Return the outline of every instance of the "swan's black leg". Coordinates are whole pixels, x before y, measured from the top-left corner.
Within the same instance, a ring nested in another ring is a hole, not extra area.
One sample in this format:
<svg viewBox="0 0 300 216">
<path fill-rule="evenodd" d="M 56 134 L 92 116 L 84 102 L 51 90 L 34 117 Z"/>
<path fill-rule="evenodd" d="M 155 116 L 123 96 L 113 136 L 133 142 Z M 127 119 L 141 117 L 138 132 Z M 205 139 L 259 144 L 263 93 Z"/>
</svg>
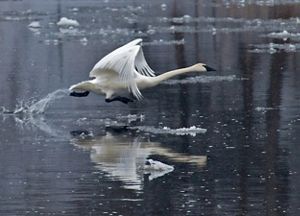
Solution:
<svg viewBox="0 0 300 216">
<path fill-rule="evenodd" d="M 74 91 L 70 93 L 70 96 L 79 97 L 84 97 L 88 96 L 89 92 L 90 91 L 80 92 L 76 92 Z"/>
<path fill-rule="evenodd" d="M 107 98 L 104 100 L 108 103 L 115 101 L 119 101 L 124 103 L 127 104 L 130 102 L 135 102 L 133 100 L 125 97 L 118 96 L 114 98 Z"/>
</svg>

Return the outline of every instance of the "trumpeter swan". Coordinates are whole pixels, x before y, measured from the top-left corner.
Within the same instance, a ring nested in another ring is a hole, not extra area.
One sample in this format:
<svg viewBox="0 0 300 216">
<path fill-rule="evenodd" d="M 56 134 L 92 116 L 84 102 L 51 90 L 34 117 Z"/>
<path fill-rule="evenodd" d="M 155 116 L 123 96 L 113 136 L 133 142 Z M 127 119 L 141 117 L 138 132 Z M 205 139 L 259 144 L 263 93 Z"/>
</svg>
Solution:
<svg viewBox="0 0 300 216">
<path fill-rule="evenodd" d="M 142 39 L 135 39 L 110 53 L 104 57 L 94 66 L 89 75 L 89 77 L 94 78 L 94 79 L 81 82 L 77 84 L 73 85 L 69 88 L 71 96 L 82 97 L 87 96 L 91 91 L 97 94 L 105 94 L 105 102 L 120 101 L 124 103 L 133 102 L 133 100 L 120 96 L 126 93 L 132 93 L 134 97 L 139 100 L 142 99 L 142 95 L 140 91 L 142 89 L 153 87 L 166 80 L 178 75 L 191 72 L 196 72 L 215 71 L 214 69 L 202 63 L 195 64 L 189 67 L 174 70 L 155 76 L 154 72 L 147 63 L 144 56 L 141 45 Z"/>
</svg>

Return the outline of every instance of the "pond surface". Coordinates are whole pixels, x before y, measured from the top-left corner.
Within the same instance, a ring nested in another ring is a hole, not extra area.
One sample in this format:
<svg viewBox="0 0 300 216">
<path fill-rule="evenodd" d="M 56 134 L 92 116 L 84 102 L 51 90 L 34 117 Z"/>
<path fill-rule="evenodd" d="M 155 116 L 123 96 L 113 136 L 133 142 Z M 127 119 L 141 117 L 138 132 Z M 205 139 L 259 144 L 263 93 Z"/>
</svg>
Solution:
<svg viewBox="0 0 300 216">
<path fill-rule="evenodd" d="M 141 1 L 109 0 L 104 1 L 88 0 L 45 1 L 29 0 L 9 1 L 1 0 L 0 5 L 0 104 L 1 108 L 0 149 L 0 215 L 264 215 L 300 215 L 300 84 L 300 35 L 299 0 L 280 1 L 194 0 Z M 144 38 L 144 53 L 149 64 L 158 74 L 177 68 L 203 62 L 217 69 L 216 72 L 178 77 L 149 90 L 143 91 L 144 100 L 127 105 L 116 102 L 107 104 L 101 96 L 91 95 L 85 98 L 68 97 L 66 90 L 70 85 L 88 78 L 88 73 L 96 62 L 108 52 L 135 38 Z M 148 172 L 144 169 L 145 159 L 152 159 L 174 166 L 174 170 L 167 172 Z M 70 28 L 60 27 L 56 24 L 62 17 L 77 20 L 80 26 Z M 34 107 L 36 112 L 29 112 L 29 108 Z M 34 102 L 42 99 L 37 106 Z"/>
</svg>

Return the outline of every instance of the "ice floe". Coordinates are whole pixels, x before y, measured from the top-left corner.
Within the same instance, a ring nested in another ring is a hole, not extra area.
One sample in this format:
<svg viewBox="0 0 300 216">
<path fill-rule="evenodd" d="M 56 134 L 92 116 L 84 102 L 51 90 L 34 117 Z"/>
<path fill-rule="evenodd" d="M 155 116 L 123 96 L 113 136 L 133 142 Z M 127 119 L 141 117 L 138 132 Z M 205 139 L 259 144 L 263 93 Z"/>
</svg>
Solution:
<svg viewBox="0 0 300 216">
<path fill-rule="evenodd" d="M 30 10 L 20 11 L 5 11 L 1 13 L 0 14 L 0 20 L 9 21 L 21 21 L 26 20 L 33 21 L 39 19 L 40 19 L 40 17 L 47 15 L 47 13 L 36 11 L 31 10 L 29 9 Z"/>
<path fill-rule="evenodd" d="M 163 4 L 160 5 L 162 11 L 165 11 L 167 9 L 167 5 L 163 3 Z"/>
<path fill-rule="evenodd" d="M 207 132 L 207 129 L 202 128 L 194 126 L 192 126 L 188 128 L 183 127 L 183 128 L 172 129 L 168 127 L 164 126 L 166 127 L 159 128 L 151 126 L 138 126 L 134 127 L 128 127 L 131 129 L 135 129 L 139 131 L 151 133 L 156 134 L 164 134 L 181 135 L 179 136 L 188 135 L 195 136 L 198 134 L 203 134 Z"/>
<path fill-rule="evenodd" d="M 271 107 L 256 107 L 255 110 L 259 112 L 266 112 L 271 110 L 275 110 L 277 108 Z"/>
<path fill-rule="evenodd" d="M 40 22 L 38 21 L 34 21 L 32 22 L 27 26 L 30 28 L 41 28 Z"/>
<path fill-rule="evenodd" d="M 240 78 L 235 75 L 230 75 L 226 76 L 200 76 L 190 77 L 180 80 L 175 79 L 166 81 L 163 83 L 169 85 L 180 84 L 188 84 L 203 83 L 207 83 L 225 81 L 229 81 L 241 80 L 245 80 L 245 78 Z"/>
<path fill-rule="evenodd" d="M 178 40 L 168 40 L 158 39 L 160 40 L 155 40 L 148 42 L 143 42 L 143 45 L 147 46 L 148 45 L 182 45 L 186 42 L 185 41 L 184 39 Z"/>
<path fill-rule="evenodd" d="M 57 23 L 58 26 L 79 26 L 79 24 L 77 20 L 69 19 L 65 17 L 61 17 L 59 21 Z"/>
<path fill-rule="evenodd" d="M 285 31 L 296 31 L 295 25 L 299 24 L 299 18 L 281 19 L 247 19 L 243 18 L 223 17 L 192 17 L 188 15 L 185 15 L 181 17 L 163 17 L 157 18 L 161 24 L 157 26 L 153 24 L 152 29 L 158 32 L 169 32 L 173 33 L 178 32 L 187 33 L 202 32 L 206 32 L 214 34 L 219 33 L 244 32 L 250 32 L 254 31 L 259 32 L 268 32 Z M 189 25 L 194 23 L 198 23 L 202 25 Z M 164 25 L 165 22 L 168 25 Z"/>
<path fill-rule="evenodd" d="M 85 46 L 88 44 L 88 39 L 85 37 L 84 37 L 80 39 L 81 44 Z"/>
<path fill-rule="evenodd" d="M 267 43 L 269 44 L 265 44 L 251 45 L 253 48 L 249 50 L 249 52 L 256 53 L 268 53 L 273 54 L 281 51 L 286 52 L 295 52 L 299 50 L 300 48 L 300 43 L 294 43 L 296 44 L 288 43 L 281 44 L 273 43 Z"/>
<path fill-rule="evenodd" d="M 150 171 L 161 171 L 168 170 L 173 171 L 174 169 L 174 167 L 167 164 L 163 163 L 162 162 L 150 159 L 147 159 L 144 166 L 144 169 Z"/>
<path fill-rule="evenodd" d="M 245 7 L 247 5 L 251 5 L 266 6 L 270 6 L 291 4 L 300 3 L 300 1 L 298 0 L 246 0 L 222 0 L 223 4 L 228 7 L 231 5 L 237 5 L 241 7 Z"/>
<path fill-rule="evenodd" d="M 300 33 L 293 33 L 286 30 L 282 30 L 284 31 L 276 32 L 272 32 L 264 36 L 271 38 L 275 38 L 282 39 L 286 41 L 288 39 L 300 39 Z"/>
<path fill-rule="evenodd" d="M 128 115 L 118 115 L 115 117 L 119 120 L 127 120 L 127 123 L 135 122 L 140 121 L 138 122 L 143 122 L 145 119 L 145 115 L 141 114 L 140 115 L 134 114 L 130 114 Z"/>
<path fill-rule="evenodd" d="M 163 163 L 162 162 L 150 159 L 147 159 L 144 166 L 144 174 L 149 175 L 148 178 L 150 181 L 156 178 L 163 176 L 168 173 L 172 172 L 174 169 L 174 167 L 170 165 Z"/>
</svg>

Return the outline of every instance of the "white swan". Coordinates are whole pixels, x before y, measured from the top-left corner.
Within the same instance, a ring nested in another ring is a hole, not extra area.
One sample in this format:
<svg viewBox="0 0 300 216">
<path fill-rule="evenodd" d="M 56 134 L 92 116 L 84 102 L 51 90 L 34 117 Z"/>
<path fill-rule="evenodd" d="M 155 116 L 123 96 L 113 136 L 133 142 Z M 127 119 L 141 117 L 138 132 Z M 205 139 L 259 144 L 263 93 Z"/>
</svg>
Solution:
<svg viewBox="0 0 300 216">
<path fill-rule="evenodd" d="M 77 84 L 73 85 L 69 88 L 71 96 L 82 97 L 87 96 L 91 91 L 97 94 L 105 94 L 105 102 L 120 101 L 124 103 L 133 102 L 133 100 L 120 96 L 127 92 L 132 93 L 134 97 L 139 100 L 143 98 L 140 90 L 156 86 L 163 81 L 171 78 L 177 75 L 192 72 L 216 71 L 204 64 L 199 63 L 189 67 L 173 70 L 157 76 L 155 76 L 154 72 L 149 66 L 145 60 L 141 45 L 142 39 L 135 39 L 110 53 L 101 59 L 93 68 L 89 75 L 90 77 L 94 79 L 81 82 Z"/>
</svg>

